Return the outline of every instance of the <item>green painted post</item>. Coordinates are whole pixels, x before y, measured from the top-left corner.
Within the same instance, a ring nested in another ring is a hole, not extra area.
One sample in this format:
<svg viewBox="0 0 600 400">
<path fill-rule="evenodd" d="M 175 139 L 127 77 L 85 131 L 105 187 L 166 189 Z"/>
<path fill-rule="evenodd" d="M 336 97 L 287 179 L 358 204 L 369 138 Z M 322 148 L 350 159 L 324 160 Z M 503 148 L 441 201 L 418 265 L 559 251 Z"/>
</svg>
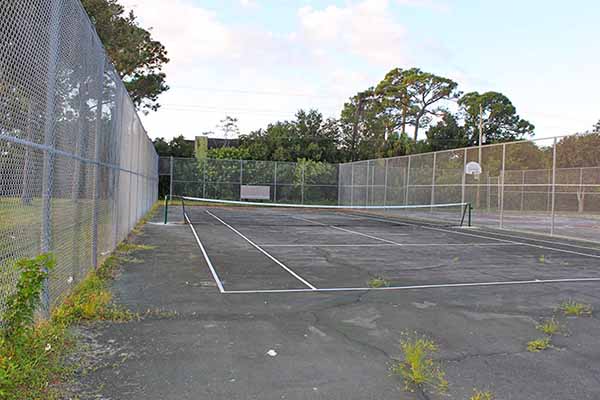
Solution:
<svg viewBox="0 0 600 400">
<path fill-rule="evenodd" d="M 471 227 L 472 225 L 472 213 L 473 207 L 471 203 L 469 203 L 468 208 L 468 226 Z"/>
<path fill-rule="evenodd" d="M 164 213 L 164 224 L 167 224 L 168 222 L 168 195 L 165 196 Z"/>
</svg>

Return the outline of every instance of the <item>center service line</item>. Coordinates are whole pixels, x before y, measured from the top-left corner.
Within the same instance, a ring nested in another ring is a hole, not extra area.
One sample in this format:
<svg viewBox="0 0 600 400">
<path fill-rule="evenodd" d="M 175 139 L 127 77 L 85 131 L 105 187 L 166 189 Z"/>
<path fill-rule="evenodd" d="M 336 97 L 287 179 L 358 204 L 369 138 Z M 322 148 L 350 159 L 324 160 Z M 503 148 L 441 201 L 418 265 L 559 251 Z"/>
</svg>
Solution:
<svg viewBox="0 0 600 400">
<path fill-rule="evenodd" d="M 312 290 L 318 290 L 318 289 L 285 265 L 273 256 L 252 241 L 236 229 L 208 210 L 206 210 L 206 214 L 207 213 L 227 227 L 241 237 L 258 250 L 285 270 Z"/>
</svg>

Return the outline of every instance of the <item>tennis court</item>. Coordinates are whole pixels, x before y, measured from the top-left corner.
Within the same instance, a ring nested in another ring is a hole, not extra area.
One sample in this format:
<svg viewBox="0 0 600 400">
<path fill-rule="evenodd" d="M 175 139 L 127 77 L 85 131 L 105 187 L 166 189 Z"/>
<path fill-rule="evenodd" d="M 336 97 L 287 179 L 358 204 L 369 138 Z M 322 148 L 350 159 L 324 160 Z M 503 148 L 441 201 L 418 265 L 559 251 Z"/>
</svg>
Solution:
<svg viewBox="0 0 600 400">
<path fill-rule="evenodd" d="M 372 208 L 364 209 L 268 206 L 232 206 L 226 203 L 213 202 L 215 204 L 171 207 L 172 219 L 188 222 L 198 246 L 194 251 L 200 252 L 220 292 L 226 294 L 387 290 L 432 289 L 446 287 L 462 287 L 587 282 L 600 281 L 600 248 L 588 244 L 473 228 L 468 227 L 462 205 L 425 209 L 411 208 L 409 217 L 399 214 L 406 208 L 392 209 Z"/>
</svg>

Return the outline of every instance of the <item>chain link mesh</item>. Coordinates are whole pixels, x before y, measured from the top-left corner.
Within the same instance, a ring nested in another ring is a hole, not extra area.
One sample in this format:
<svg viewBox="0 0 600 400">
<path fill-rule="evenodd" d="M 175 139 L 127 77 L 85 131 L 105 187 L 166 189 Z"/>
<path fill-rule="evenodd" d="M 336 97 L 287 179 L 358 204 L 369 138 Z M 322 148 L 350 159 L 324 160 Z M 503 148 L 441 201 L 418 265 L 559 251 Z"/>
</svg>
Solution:
<svg viewBox="0 0 600 400">
<path fill-rule="evenodd" d="M 134 107 L 118 75 L 106 57 L 103 47 L 79 1 L 75 0 L 3 0 L 0 6 L 0 311 L 4 306 L 6 298 L 15 288 L 17 276 L 10 266 L 19 258 L 35 256 L 41 252 L 53 252 L 58 263 L 48 283 L 45 295 L 46 308 L 57 302 L 127 235 L 135 224 L 156 200 L 158 157 L 138 118 Z"/>
<path fill-rule="evenodd" d="M 600 242 L 600 142 L 600 133 L 592 133 L 584 135 L 574 135 L 554 138 L 489 145 L 399 157 L 340 164 L 339 205 L 358 205 L 388 205 L 392 206 L 460 203 L 471 202 L 475 211 L 474 224 L 480 226 L 546 234 Z M 482 175 L 465 175 L 465 165 L 473 160 L 482 166 Z"/>
<path fill-rule="evenodd" d="M 290 163 L 286 162 L 163 158 L 161 170 L 166 174 L 171 170 L 172 194 L 176 195 L 228 200 L 240 200 L 240 185 L 262 185 L 270 187 L 271 202 L 282 203 L 353 206 L 399 206 L 471 203 L 475 211 L 474 225 L 554 235 L 600 242 L 600 133 L 552 138 L 497 144 L 382 159 L 367 160 L 341 164 L 331 164 L 311 162 Z M 483 167 L 480 175 L 465 174 L 465 165 L 473 160 Z"/>
</svg>

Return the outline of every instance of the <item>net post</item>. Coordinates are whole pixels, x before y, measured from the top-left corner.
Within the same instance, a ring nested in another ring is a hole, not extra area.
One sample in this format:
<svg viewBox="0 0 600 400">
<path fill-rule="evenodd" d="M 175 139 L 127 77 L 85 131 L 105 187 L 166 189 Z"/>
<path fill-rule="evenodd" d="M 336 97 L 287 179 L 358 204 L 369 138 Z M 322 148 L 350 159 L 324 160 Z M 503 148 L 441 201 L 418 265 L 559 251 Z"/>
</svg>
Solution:
<svg viewBox="0 0 600 400">
<path fill-rule="evenodd" d="M 165 195 L 164 204 L 164 210 L 165 208 L 164 215 L 164 224 L 167 224 L 168 222 L 168 206 L 169 196 Z"/>
<path fill-rule="evenodd" d="M 472 225 L 472 212 L 473 208 L 471 203 L 468 203 L 468 227 L 471 227 Z"/>
</svg>

